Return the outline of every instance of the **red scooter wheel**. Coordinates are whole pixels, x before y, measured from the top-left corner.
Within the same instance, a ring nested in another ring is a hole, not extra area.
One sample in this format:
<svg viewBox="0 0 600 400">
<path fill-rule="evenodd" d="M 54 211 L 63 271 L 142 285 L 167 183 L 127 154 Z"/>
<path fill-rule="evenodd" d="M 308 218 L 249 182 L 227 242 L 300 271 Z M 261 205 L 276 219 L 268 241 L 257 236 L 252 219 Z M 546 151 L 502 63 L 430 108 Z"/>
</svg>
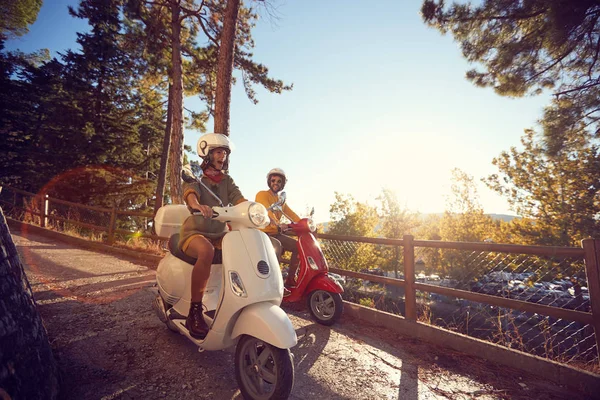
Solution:
<svg viewBox="0 0 600 400">
<path fill-rule="evenodd" d="M 341 315 L 343 310 L 343 303 L 341 295 L 338 293 L 329 292 L 324 290 L 315 290 L 308 295 L 307 304 L 310 312 L 314 319 L 319 323 L 329 326 L 335 323 Z"/>
</svg>

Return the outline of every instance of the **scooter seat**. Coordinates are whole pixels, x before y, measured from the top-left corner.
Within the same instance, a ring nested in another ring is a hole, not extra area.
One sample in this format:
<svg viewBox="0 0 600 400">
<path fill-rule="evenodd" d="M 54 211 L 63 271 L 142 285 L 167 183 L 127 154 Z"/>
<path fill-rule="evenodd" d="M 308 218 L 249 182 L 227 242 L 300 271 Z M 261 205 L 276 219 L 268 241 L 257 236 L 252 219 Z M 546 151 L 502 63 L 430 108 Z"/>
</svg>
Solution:
<svg viewBox="0 0 600 400">
<path fill-rule="evenodd" d="M 169 238 L 168 244 L 168 248 L 171 253 L 176 257 L 189 264 L 194 265 L 198 259 L 185 254 L 178 246 L 180 233 L 176 233 Z M 221 249 L 215 249 L 212 264 L 222 264 L 222 253 Z"/>
</svg>

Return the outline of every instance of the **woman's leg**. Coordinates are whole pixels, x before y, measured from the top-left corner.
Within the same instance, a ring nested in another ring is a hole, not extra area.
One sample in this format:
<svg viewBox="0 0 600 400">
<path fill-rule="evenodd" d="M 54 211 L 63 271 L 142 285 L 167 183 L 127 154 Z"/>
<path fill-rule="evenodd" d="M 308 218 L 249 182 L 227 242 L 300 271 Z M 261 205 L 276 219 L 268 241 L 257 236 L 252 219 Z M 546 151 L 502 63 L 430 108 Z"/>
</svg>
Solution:
<svg viewBox="0 0 600 400">
<path fill-rule="evenodd" d="M 202 313 L 202 303 L 203 295 L 207 285 L 214 253 L 214 247 L 207 239 L 201 236 L 196 236 L 191 241 L 185 250 L 186 254 L 197 259 L 192 271 L 191 282 L 191 299 L 190 310 L 186 321 L 186 325 L 193 337 L 203 339 L 209 331 L 209 327 L 204 320 Z"/>
</svg>

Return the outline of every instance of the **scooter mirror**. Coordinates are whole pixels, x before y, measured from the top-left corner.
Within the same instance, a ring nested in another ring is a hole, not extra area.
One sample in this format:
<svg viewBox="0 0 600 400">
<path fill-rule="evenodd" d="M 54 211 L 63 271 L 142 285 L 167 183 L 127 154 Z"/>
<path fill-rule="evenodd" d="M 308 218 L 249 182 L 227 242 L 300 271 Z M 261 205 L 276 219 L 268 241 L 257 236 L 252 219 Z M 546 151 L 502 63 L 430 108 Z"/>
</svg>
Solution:
<svg viewBox="0 0 600 400">
<path fill-rule="evenodd" d="M 203 173 L 203 171 L 199 162 L 191 161 L 190 164 L 191 170 L 194 176 L 198 179 L 199 179 L 202 177 Z"/>
<path fill-rule="evenodd" d="M 188 183 L 192 183 L 196 181 L 196 179 L 193 172 L 191 167 L 190 164 L 186 164 L 186 165 L 182 167 L 181 175 L 184 182 Z"/>
<path fill-rule="evenodd" d="M 279 194 L 278 199 L 278 203 L 281 205 L 285 204 L 286 200 L 286 193 L 287 192 L 283 191 Z"/>
</svg>

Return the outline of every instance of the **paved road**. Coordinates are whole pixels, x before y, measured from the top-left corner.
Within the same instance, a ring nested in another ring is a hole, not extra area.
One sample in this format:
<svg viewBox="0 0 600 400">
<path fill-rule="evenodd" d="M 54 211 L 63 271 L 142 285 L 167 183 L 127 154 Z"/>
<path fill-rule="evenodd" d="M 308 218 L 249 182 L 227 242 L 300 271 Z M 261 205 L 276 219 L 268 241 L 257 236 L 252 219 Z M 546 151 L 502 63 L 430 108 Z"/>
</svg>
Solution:
<svg viewBox="0 0 600 400">
<path fill-rule="evenodd" d="M 193 345 L 182 336 L 171 332 L 158 320 L 151 308 L 153 294 L 150 289 L 154 279 L 153 267 L 118 256 L 84 250 L 40 236 L 13 230 L 13 239 L 19 250 L 41 314 L 45 322 L 54 351 L 63 372 L 63 398 L 67 400 L 110 399 L 241 399 L 235 379 L 232 350 L 198 353 Z M 583 395 L 572 392 L 536 377 L 418 341 L 381 329 L 361 325 L 344 316 L 336 326 L 329 328 L 313 323 L 304 309 L 286 309 L 297 331 L 298 345 L 293 349 L 296 377 L 291 399 L 530 399 L 585 399 Z"/>
</svg>

